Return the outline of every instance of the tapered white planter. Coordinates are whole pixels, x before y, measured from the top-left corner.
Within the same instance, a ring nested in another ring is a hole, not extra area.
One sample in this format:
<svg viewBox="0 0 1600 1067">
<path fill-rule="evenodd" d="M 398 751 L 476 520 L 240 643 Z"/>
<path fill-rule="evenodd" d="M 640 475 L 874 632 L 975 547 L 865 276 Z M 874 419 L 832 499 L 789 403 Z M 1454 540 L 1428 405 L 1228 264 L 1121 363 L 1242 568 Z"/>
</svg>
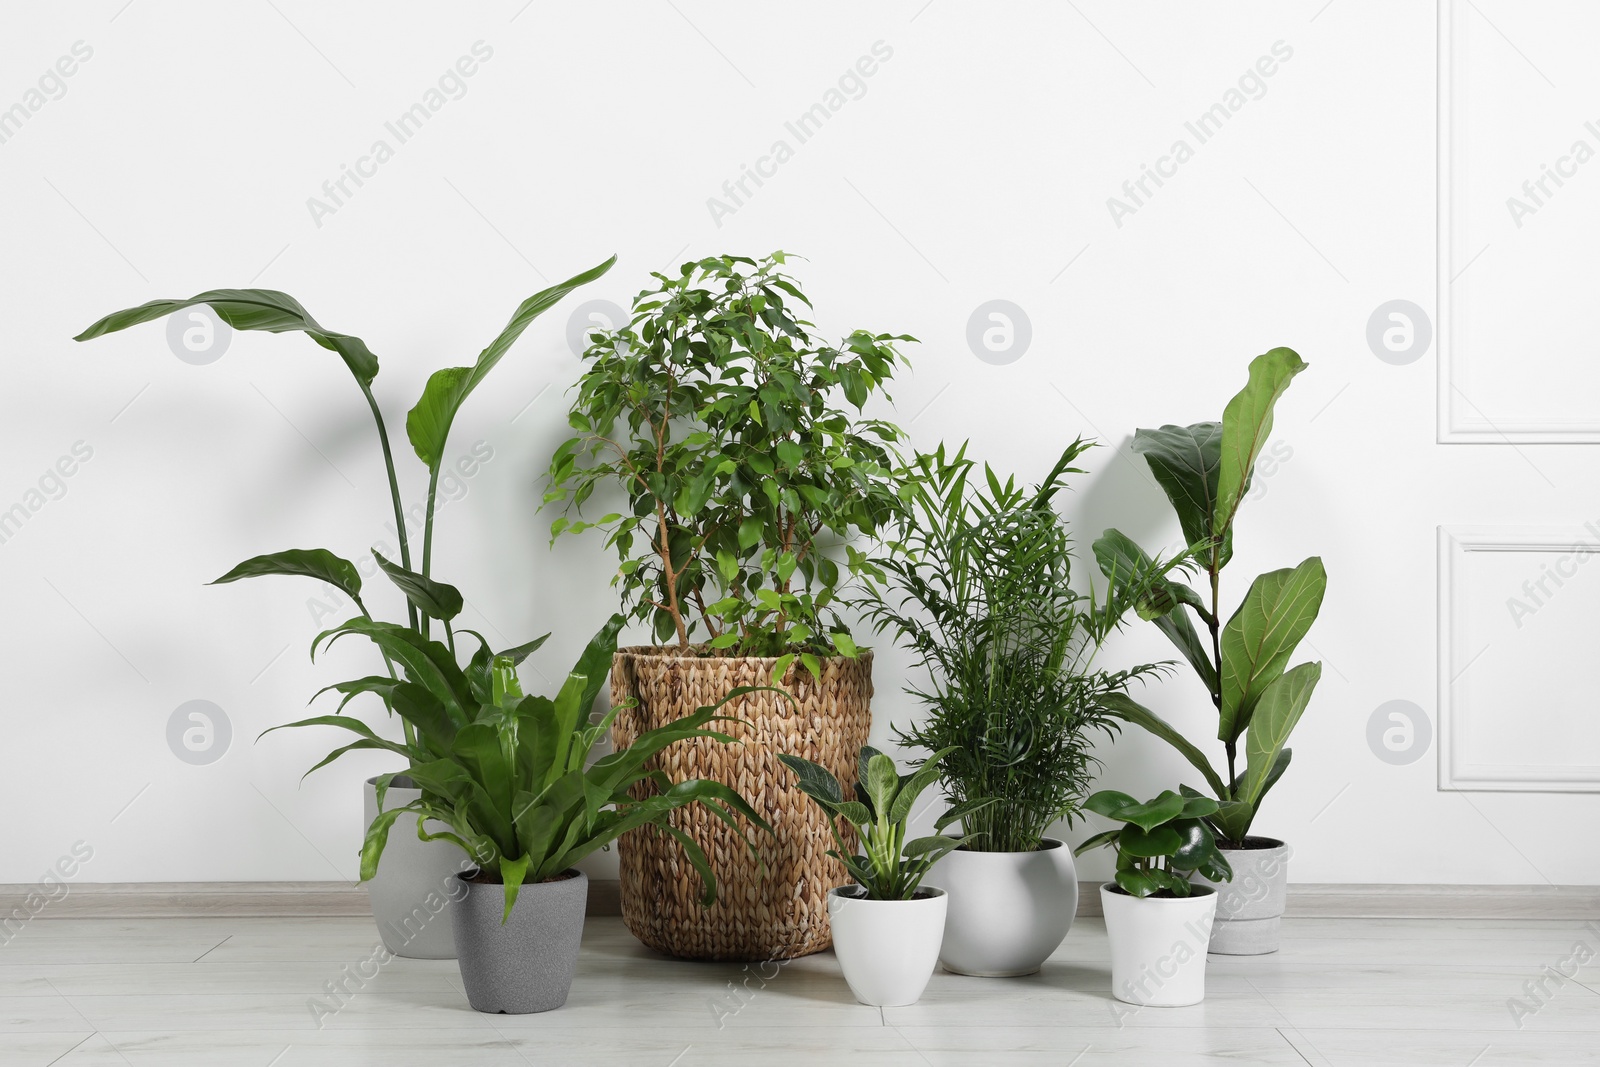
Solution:
<svg viewBox="0 0 1600 1067">
<path fill-rule="evenodd" d="M 1228 883 L 1214 883 L 1195 873 L 1192 880 L 1197 884 L 1208 884 L 1217 890 L 1218 900 L 1215 923 L 1210 943 L 1210 952 L 1233 955 L 1250 955 L 1277 952 L 1280 947 L 1280 925 L 1286 902 L 1287 871 L 1290 849 L 1283 841 L 1269 838 L 1247 837 L 1245 843 L 1253 847 L 1237 850 L 1221 850 L 1235 873 Z"/>
<path fill-rule="evenodd" d="M 1176 1006 L 1195 1004 L 1204 999 L 1206 956 L 1218 897 L 1210 886 L 1194 886 L 1193 895 L 1183 898 L 1135 898 L 1108 881 L 1100 887 L 1112 963 L 1112 993 L 1117 999 L 1137 1005 Z"/>
<path fill-rule="evenodd" d="M 1067 936 L 1077 910 L 1078 884 L 1071 850 L 1058 840 L 1046 839 L 1040 849 L 1027 852 L 990 852 L 956 849 L 940 859 L 930 874 L 945 890 L 949 899 L 940 962 L 947 971 L 976 976 L 1015 976 L 1035 973 Z"/>
<path fill-rule="evenodd" d="M 850 895 L 860 887 L 848 886 L 830 890 L 827 899 L 834 949 L 846 980 L 858 1001 L 871 1006 L 902 1006 L 916 1003 L 929 981 L 939 956 L 946 918 L 948 898 L 942 889 L 923 886 L 919 898 L 905 901 L 871 900 Z"/>
<path fill-rule="evenodd" d="M 446 841 L 422 842 L 417 837 L 417 817 L 404 814 L 393 824 L 374 879 L 364 882 L 384 946 L 392 954 L 408 958 L 451 959 L 456 957 L 451 910 L 466 890 L 454 875 L 471 866 L 460 848 Z M 402 807 L 421 796 L 421 790 L 392 784 L 384 797 L 384 810 Z M 365 782 L 363 835 L 378 813 L 374 777 Z M 429 831 L 446 828 L 430 822 Z"/>
</svg>

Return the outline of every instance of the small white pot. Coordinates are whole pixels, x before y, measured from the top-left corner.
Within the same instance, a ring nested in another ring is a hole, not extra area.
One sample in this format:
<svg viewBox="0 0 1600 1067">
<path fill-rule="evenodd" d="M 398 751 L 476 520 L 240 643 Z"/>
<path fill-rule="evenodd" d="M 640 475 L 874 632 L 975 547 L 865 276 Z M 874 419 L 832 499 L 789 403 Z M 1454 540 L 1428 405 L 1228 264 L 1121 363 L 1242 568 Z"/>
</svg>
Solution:
<svg viewBox="0 0 1600 1067">
<path fill-rule="evenodd" d="M 1071 850 L 1058 840 L 1045 839 L 1040 849 L 1026 852 L 992 852 L 958 849 L 941 858 L 930 874 L 947 890 L 949 902 L 940 961 L 945 970 L 968 975 L 996 977 L 1034 974 L 1067 936 L 1077 910 L 1078 884 Z"/>
<path fill-rule="evenodd" d="M 425 959 L 456 959 L 452 910 L 465 892 L 455 875 L 473 867 L 459 847 L 447 841 L 422 842 L 417 838 L 417 818 L 410 814 L 399 817 L 393 824 L 375 876 L 364 883 L 384 947 L 395 956 Z M 421 797 L 421 790 L 392 784 L 383 798 L 385 811 L 401 807 Z M 365 782 L 363 835 L 378 813 L 374 778 Z M 429 832 L 448 828 L 436 823 L 429 823 Z"/>
<path fill-rule="evenodd" d="M 1196 873 L 1192 879 L 1195 883 L 1210 885 L 1218 891 L 1218 904 L 1210 948 L 1213 953 L 1232 955 L 1252 955 L 1276 952 L 1280 947 L 1280 924 L 1286 905 L 1287 871 L 1290 849 L 1283 841 L 1265 837 L 1246 837 L 1244 850 L 1221 850 L 1234 872 L 1231 882 L 1213 882 Z"/>
<path fill-rule="evenodd" d="M 849 895 L 860 890 L 856 885 L 831 889 L 827 899 L 834 948 L 844 976 L 857 1000 L 870 1006 L 905 1006 L 917 1002 L 931 977 L 938 958 L 946 920 L 948 898 L 942 889 L 925 886 L 919 891 L 928 895 L 905 901 L 870 900 Z"/>
<path fill-rule="evenodd" d="M 1112 961 L 1112 993 L 1117 999 L 1137 1005 L 1176 1006 L 1195 1004 L 1204 999 L 1207 954 L 1217 902 L 1216 892 L 1208 886 L 1195 885 L 1192 896 L 1181 898 L 1135 898 L 1109 882 L 1101 885 L 1101 896 Z"/>
</svg>

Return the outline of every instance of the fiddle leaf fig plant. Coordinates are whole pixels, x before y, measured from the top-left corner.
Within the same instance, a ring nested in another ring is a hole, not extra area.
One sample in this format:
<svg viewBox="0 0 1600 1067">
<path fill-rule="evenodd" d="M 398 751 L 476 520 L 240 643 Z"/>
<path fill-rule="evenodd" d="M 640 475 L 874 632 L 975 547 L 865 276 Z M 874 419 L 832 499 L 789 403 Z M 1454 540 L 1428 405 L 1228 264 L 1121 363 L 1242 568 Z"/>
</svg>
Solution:
<svg viewBox="0 0 1600 1067">
<path fill-rule="evenodd" d="M 836 845 L 828 854 L 844 863 L 867 900 L 908 900 L 914 898 L 923 878 L 937 860 L 964 843 L 964 838 L 936 834 L 906 842 L 906 825 L 918 796 L 938 778 L 938 761 L 950 753 L 948 749 L 936 753 L 912 774 L 901 775 L 891 757 L 867 745 L 859 751 L 859 782 L 853 799 L 847 799 L 838 780 L 821 765 L 791 754 L 779 754 L 779 759 L 796 774 L 798 786 L 827 813 Z M 861 843 L 861 855 L 848 847 L 839 827 L 839 818 L 853 825 Z M 960 816 L 947 813 L 935 826 L 940 831 Z"/>
<path fill-rule="evenodd" d="M 1232 615 L 1224 618 L 1221 591 L 1223 570 L 1232 558 L 1235 519 L 1250 487 L 1255 462 L 1271 431 L 1274 405 L 1306 364 L 1289 348 L 1275 348 L 1251 361 L 1247 384 L 1226 406 L 1222 421 L 1137 430 L 1133 450 L 1143 455 L 1177 515 L 1191 556 L 1206 580 L 1202 592 L 1171 578 L 1157 581 L 1135 611 L 1152 622 L 1173 642 L 1205 687 L 1218 716 L 1218 735 L 1226 755 L 1226 777 L 1215 770 L 1207 756 L 1161 717 L 1123 693 L 1109 694 L 1105 703 L 1113 715 L 1139 725 L 1169 743 L 1204 775 L 1218 801 L 1218 811 L 1205 816 L 1226 848 L 1242 848 L 1265 795 L 1284 773 L 1292 756 L 1286 741 L 1308 704 L 1322 671 L 1319 661 L 1288 666 L 1295 650 L 1317 617 L 1327 584 L 1322 559 L 1312 556 L 1295 566 L 1259 574 Z M 1113 528 L 1092 546 L 1102 570 L 1108 575 L 1148 566 L 1149 557 L 1130 539 Z M 1205 629 L 1204 639 L 1195 626 L 1196 618 Z"/>
<path fill-rule="evenodd" d="M 374 622 L 361 598 L 362 580 L 357 565 L 324 549 L 292 549 L 251 557 L 211 584 L 269 575 L 305 576 L 329 583 L 353 599 L 361 615 L 360 622 L 393 638 L 380 643 L 392 683 L 399 683 L 393 665 L 425 654 L 433 620 L 443 623 L 447 653 L 454 656 L 456 631 L 449 624 L 465 604 L 458 589 L 430 577 L 435 509 L 441 465 L 450 430 L 460 406 L 538 316 L 576 288 L 602 277 L 616 261 L 615 257 L 526 299 L 471 367 L 447 368 L 434 373 L 406 420 L 409 439 L 429 473 L 420 571 L 414 569 L 408 526 L 386 423 L 371 387 L 379 371 L 379 361 L 363 339 L 322 327 L 296 299 L 283 292 L 263 289 L 215 289 L 182 300 L 161 299 L 105 316 L 74 338 L 82 342 L 165 317 L 203 303 L 235 330 L 303 333 L 318 345 L 337 354 L 353 376 L 372 415 L 385 464 L 400 558 L 397 564 L 374 552 L 377 565 L 406 597 L 408 624 L 403 627 Z M 377 686 L 343 691 L 346 701 L 359 692 L 374 692 L 390 706 L 392 686 Z M 402 715 L 406 745 L 416 742 L 413 723 Z"/>
<path fill-rule="evenodd" d="M 1076 856 L 1105 845 L 1113 846 L 1117 855 L 1115 881 L 1123 891 L 1134 897 L 1189 897 L 1193 890 L 1189 875 L 1196 871 L 1213 882 L 1232 881 L 1232 867 L 1218 849 L 1215 836 L 1205 820 L 1216 814 L 1219 803 L 1186 785 L 1176 794 L 1169 789 L 1153 800 L 1142 803 L 1116 790 L 1097 791 L 1083 805 L 1089 810 L 1125 825 L 1120 828 L 1104 831 L 1089 838 L 1075 850 Z"/>
<path fill-rule="evenodd" d="M 796 656 L 816 674 L 818 656 L 857 654 L 849 629 L 834 610 L 842 577 L 835 544 L 857 533 L 873 535 L 902 507 L 893 473 L 899 428 L 860 413 L 904 360 L 894 343 L 914 338 L 857 330 L 835 345 L 819 340 L 805 317 L 811 304 L 784 267 L 789 257 L 779 251 L 761 260 L 723 255 L 684 264 L 676 275 L 653 274 L 656 286 L 637 295 L 629 324 L 592 334 L 569 420 L 577 434 L 560 446 L 551 460 L 545 504 L 561 503 L 567 513 L 552 522 L 552 538 L 598 527 L 621 561 L 616 577 L 627 612 L 651 625 L 657 641 L 687 649 L 699 641 L 732 655 Z M 619 489 L 625 501 L 618 510 L 590 522 L 582 509 L 597 489 Z M 847 543 L 844 563 L 853 576 L 874 567 L 864 554 Z"/>
</svg>

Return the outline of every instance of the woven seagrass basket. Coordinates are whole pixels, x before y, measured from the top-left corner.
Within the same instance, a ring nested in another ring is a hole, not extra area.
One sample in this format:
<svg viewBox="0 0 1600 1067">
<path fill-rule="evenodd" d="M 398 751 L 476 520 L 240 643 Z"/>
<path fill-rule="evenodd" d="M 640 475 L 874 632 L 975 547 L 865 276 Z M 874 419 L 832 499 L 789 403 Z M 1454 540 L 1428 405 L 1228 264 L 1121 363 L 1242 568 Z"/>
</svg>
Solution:
<svg viewBox="0 0 1600 1067">
<path fill-rule="evenodd" d="M 794 775 L 776 759 L 781 752 L 801 756 L 828 768 L 850 794 L 855 785 L 858 750 L 867 742 L 871 724 L 871 652 L 863 651 L 858 659 L 823 658 L 821 684 L 796 662 L 785 676 L 784 687 L 796 698 L 792 703 L 771 692 L 748 694 L 728 704 L 720 712 L 746 721 L 714 724 L 743 743 L 727 744 L 705 739 L 675 743 L 646 765 L 662 769 L 674 783 L 697 777 L 719 781 L 738 791 L 772 826 L 775 834 L 754 833 L 764 871 L 732 828 L 696 804 L 672 812 L 670 824 L 690 835 L 705 851 L 717 880 L 717 902 L 709 908 L 700 906 L 701 881 L 674 838 L 651 826 L 625 834 L 618 843 L 623 921 L 646 946 L 682 958 L 725 960 L 789 959 L 830 947 L 827 891 L 851 881 L 843 865 L 825 854 L 835 845 L 822 810 L 793 784 Z M 638 702 L 618 714 L 611 733 L 618 747 L 629 745 L 641 733 L 720 700 L 735 687 L 768 684 L 776 659 L 688 654 L 677 649 L 640 646 L 618 650 L 611 674 L 612 703 Z"/>
</svg>

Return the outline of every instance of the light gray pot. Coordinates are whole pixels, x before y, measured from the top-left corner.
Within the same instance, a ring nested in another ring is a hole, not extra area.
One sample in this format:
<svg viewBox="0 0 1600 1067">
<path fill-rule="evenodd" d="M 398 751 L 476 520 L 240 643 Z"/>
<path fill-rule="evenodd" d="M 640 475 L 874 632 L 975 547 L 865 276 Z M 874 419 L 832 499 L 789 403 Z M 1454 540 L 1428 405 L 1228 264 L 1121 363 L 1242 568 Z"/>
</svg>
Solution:
<svg viewBox="0 0 1600 1067">
<path fill-rule="evenodd" d="M 374 879 L 364 882 L 384 946 L 392 954 L 408 958 L 450 959 L 456 956 L 450 913 L 463 893 L 454 875 L 471 867 L 461 849 L 448 841 L 421 842 L 417 837 L 417 817 L 405 814 L 394 822 Z M 386 791 L 384 810 L 402 807 L 421 796 L 420 790 L 394 784 Z M 363 835 L 378 814 L 374 777 L 365 782 Z M 429 831 L 446 828 L 430 822 Z"/>
<path fill-rule="evenodd" d="M 1219 896 L 1209 952 L 1232 955 L 1252 955 L 1276 952 L 1280 947 L 1280 921 L 1285 909 L 1289 847 L 1281 840 L 1259 837 L 1247 837 L 1244 842 L 1255 847 L 1237 850 L 1221 850 L 1235 872 L 1231 882 L 1216 883 L 1196 874 L 1191 881 L 1215 887 Z"/>
<path fill-rule="evenodd" d="M 549 882 L 523 884 L 509 919 L 504 924 L 504 885 L 468 882 L 465 875 L 457 877 L 467 893 L 453 912 L 459 966 L 470 1005 L 480 1013 L 527 1014 L 560 1008 L 567 1000 L 576 966 L 586 913 L 588 878 L 581 871 L 569 870 L 571 877 Z"/>
</svg>

